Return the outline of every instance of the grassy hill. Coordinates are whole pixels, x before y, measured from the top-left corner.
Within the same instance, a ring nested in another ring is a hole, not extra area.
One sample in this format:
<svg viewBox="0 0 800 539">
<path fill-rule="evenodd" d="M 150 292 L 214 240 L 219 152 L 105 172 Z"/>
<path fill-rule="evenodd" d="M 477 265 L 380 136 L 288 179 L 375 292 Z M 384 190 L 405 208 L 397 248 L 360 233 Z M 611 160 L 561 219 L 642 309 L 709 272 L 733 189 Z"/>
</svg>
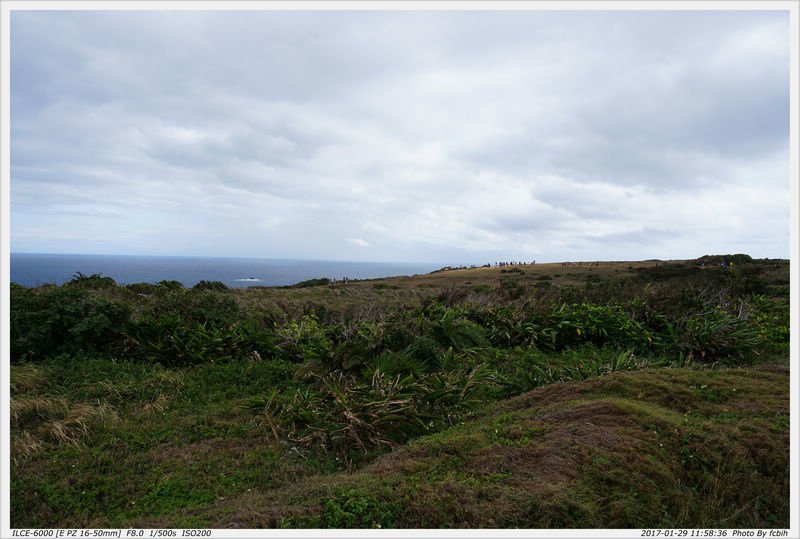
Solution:
<svg viewBox="0 0 800 539">
<path fill-rule="evenodd" d="M 11 516 L 14 527 L 599 527 L 788 527 L 789 376 L 788 363 L 788 262 L 740 259 L 725 268 L 710 258 L 706 261 L 662 261 L 460 269 L 422 276 L 233 291 L 213 282 L 187 290 L 175 282 L 121 286 L 102 276 L 80 276 L 62 287 L 12 288 Z"/>
<path fill-rule="evenodd" d="M 245 493 L 214 505 L 209 523 L 225 527 L 512 527 L 533 528 L 726 527 L 739 528 L 785 526 L 788 522 L 788 369 L 782 368 L 709 370 L 665 369 L 613 374 L 594 380 L 550 385 L 501 403 L 480 418 L 413 442 L 354 473 L 312 476 L 288 487 Z M 170 525 L 206 518 L 203 512 L 184 511 L 162 520 L 145 520 L 141 524 Z"/>
</svg>

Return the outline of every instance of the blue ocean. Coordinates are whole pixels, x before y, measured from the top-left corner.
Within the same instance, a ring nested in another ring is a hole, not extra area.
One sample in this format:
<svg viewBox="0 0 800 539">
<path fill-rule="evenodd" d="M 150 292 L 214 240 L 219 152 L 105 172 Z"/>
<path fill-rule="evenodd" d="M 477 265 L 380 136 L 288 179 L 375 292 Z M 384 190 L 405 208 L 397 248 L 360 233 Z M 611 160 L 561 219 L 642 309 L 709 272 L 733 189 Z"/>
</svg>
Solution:
<svg viewBox="0 0 800 539">
<path fill-rule="evenodd" d="M 141 283 L 146 282 L 154 283 L 164 280 L 176 280 L 189 287 L 202 280 L 220 281 L 230 287 L 269 286 L 281 286 L 295 284 L 304 280 L 320 278 L 341 279 L 362 279 L 430 273 L 442 264 L 406 263 L 381 263 L 240 258 L 98 255 L 50 254 L 34 254 L 12 253 L 10 257 L 10 277 L 12 282 L 29 287 L 51 284 L 62 285 L 79 272 L 85 275 L 98 274 L 111 277 L 119 284 Z"/>
</svg>

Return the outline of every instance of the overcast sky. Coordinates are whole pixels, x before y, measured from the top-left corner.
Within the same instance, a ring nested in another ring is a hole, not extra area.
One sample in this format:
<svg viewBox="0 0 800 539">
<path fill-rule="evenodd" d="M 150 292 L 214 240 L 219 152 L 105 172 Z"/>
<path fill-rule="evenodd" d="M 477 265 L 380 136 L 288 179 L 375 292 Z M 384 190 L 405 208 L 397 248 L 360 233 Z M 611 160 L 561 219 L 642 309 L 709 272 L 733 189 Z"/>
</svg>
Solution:
<svg viewBox="0 0 800 539">
<path fill-rule="evenodd" d="M 233 256 L 341 260 L 479 263 L 500 260 L 584 260 L 693 258 L 705 254 L 743 252 L 759 257 L 789 257 L 789 17 L 777 12 L 14 12 L 11 19 L 11 168 L 12 252 Z"/>
</svg>

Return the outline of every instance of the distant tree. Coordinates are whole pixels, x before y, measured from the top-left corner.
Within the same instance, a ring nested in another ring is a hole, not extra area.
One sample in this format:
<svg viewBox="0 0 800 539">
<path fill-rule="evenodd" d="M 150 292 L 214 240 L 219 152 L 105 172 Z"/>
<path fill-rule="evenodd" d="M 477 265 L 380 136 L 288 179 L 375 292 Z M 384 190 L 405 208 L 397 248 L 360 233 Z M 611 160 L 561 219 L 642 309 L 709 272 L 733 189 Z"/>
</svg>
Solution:
<svg viewBox="0 0 800 539">
<path fill-rule="evenodd" d="M 212 281 L 202 280 L 195 284 L 192 288 L 196 290 L 205 290 L 222 291 L 227 290 L 230 288 L 221 281 Z"/>
<path fill-rule="evenodd" d="M 697 263 L 712 264 L 732 263 L 739 264 L 753 263 L 753 259 L 750 255 L 738 253 L 740 254 L 710 255 L 705 255 L 697 259 Z"/>
<path fill-rule="evenodd" d="M 112 278 L 107 276 L 103 276 L 102 273 L 92 274 L 88 276 L 78 271 L 73 277 L 65 286 L 77 286 L 83 288 L 89 288 L 93 289 L 104 288 L 112 288 L 116 286 L 116 281 Z"/>
<path fill-rule="evenodd" d="M 158 282 L 156 286 L 163 289 L 170 290 L 175 290 L 182 289 L 184 285 L 180 282 L 175 280 L 163 280 Z"/>
</svg>

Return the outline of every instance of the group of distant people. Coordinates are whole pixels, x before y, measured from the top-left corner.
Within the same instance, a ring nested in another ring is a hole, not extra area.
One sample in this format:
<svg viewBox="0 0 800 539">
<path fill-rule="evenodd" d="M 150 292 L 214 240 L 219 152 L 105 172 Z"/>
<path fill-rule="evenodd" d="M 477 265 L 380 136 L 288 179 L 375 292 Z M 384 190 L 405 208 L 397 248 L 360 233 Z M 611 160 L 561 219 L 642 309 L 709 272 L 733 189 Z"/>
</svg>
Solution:
<svg viewBox="0 0 800 539">
<path fill-rule="evenodd" d="M 537 262 L 534 260 L 530 262 L 517 261 L 499 262 L 495 262 L 494 265 L 496 267 L 506 267 L 520 265 L 533 265 Z"/>
<path fill-rule="evenodd" d="M 719 267 L 725 269 L 729 268 L 734 266 L 734 262 L 730 261 L 732 262 L 722 261 L 724 262 L 719 263 Z M 699 266 L 702 270 L 706 268 L 706 264 L 705 262 L 701 262 Z M 712 264 L 709 264 L 709 267 L 712 267 Z M 779 267 L 776 264 L 775 267 Z"/>
<path fill-rule="evenodd" d="M 496 261 L 479 267 L 496 267 L 500 268 L 524 265 L 536 265 L 536 259 L 528 262 L 524 261 Z M 585 264 L 581 262 L 576 263 L 571 261 L 561 262 L 561 267 L 576 266 L 599 266 L 599 261 L 592 262 L 588 262 Z M 440 271 L 454 270 L 459 269 L 472 269 L 479 266 L 472 265 L 470 266 L 460 266 L 456 267 L 450 266 L 443 267 Z"/>
</svg>

